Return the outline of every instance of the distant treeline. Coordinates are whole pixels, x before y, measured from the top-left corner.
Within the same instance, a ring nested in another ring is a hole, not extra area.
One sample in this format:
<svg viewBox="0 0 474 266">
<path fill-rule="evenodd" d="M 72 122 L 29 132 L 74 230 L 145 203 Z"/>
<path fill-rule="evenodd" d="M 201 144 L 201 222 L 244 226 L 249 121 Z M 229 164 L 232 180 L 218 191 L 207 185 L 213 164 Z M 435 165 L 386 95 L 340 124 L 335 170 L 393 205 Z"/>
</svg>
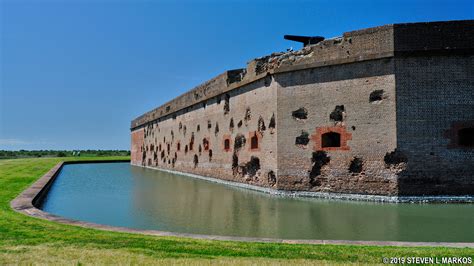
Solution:
<svg viewBox="0 0 474 266">
<path fill-rule="evenodd" d="M 125 150 L 22 150 L 14 151 L 0 150 L 0 159 L 28 158 L 41 157 L 69 157 L 73 156 L 88 157 L 111 156 L 129 156 L 131 151 Z"/>
</svg>

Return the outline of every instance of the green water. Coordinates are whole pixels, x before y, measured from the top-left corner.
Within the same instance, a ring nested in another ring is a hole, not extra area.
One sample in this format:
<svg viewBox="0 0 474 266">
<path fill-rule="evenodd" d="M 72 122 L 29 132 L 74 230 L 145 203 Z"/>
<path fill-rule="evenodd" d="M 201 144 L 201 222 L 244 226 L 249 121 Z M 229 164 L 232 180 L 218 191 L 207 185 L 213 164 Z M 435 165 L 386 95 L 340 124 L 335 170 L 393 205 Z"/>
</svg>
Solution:
<svg viewBox="0 0 474 266">
<path fill-rule="evenodd" d="M 45 211 L 69 218 L 108 225 L 198 234 L 295 239 L 335 239 L 358 240 L 426 241 L 474 242 L 474 204 L 390 204 L 326 200 L 303 198 L 291 198 L 271 195 L 191 178 L 133 166 L 126 163 L 113 163 L 93 164 L 71 164 L 65 166 L 54 183 L 42 207 Z"/>
</svg>

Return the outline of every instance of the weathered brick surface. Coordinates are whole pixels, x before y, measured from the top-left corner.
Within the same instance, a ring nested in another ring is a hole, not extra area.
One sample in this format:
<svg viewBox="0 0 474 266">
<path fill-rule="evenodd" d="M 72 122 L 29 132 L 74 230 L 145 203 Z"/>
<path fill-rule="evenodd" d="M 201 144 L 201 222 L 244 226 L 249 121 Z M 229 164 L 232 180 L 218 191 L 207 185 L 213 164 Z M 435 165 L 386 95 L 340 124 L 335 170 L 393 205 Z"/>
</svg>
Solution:
<svg viewBox="0 0 474 266">
<path fill-rule="evenodd" d="M 229 92 L 228 95 L 223 95 L 219 102 L 217 97 L 208 100 L 204 103 L 191 107 L 188 111 L 184 110 L 177 113 L 175 118 L 171 115 L 156 123 L 152 123 L 144 129 L 144 140 L 145 160 L 141 161 L 142 156 L 136 155 L 139 149 L 132 149 L 132 164 L 171 169 L 224 179 L 264 186 L 268 186 L 268 173 L 273 170 L 276 175 L 276 147 L 277 133 L 269 128 L 270 119 L 276 112 L 276 83 L 265 84 L 265 80 L 261 80 Z M 239 134 L 244 137 L 245 142 L 239 150 L 235 148 L 236 138 Z M 258 137 L 258 148 L 251 149 L 251 138 L 256 132 Z M 249 165 L 253 156 L 259 160 L 259 167 Z M 230 149 L 225 151 L 224 142 L 225 138 L 230 138 Z M 229 113 L 225 115 L 224 108 L 227 96 L 229 100 Z M 258 128 L 259 120 L 264 122 L 265 126 L 264 130 Z M 135 130 L 131 135 L 140 134 L 139 130 Z M 234 158 L 238 158 L 237 165 L 233 165 Z M 234 122 L 234 127 L 230 127 L 231 118 Z M 207 151 L 204 146 L 205 142 L 209 146 Z M 132 137 L 132 142 L 140 139 Z M 195 140 L 191 146 L 192 135 Z M 180 142 L 180 151 L 176 150 Z"/>
<path fill-rule="evenodd" d="M 332 67 L 315 69 L 283 74 L 276 79 L 282 85 L 278 91 L 278 123 L 279 127 L 278 150 L 278 164 L 279 168 L 278 187 L 282 189 L 300 189 L 304 190 L 380 194 L 396 194 L 396 174 L 385 166 L 384 157 L 387 152 L 393 151 L 396 147 L 396 137 L 395 78 L 393 74 L 385 74 L 379 75 L 379 73 L 393 73 L 394 69 L 393 60 L 378 60 L 367 62 L 340 66 L 338 70 L 347 75 L 336 77 L 332 80 L 327 80 L 327 75 L 336 70 Z M 331 160 L 321 168 L 321 174 L 314 177 L 315 181 L 311 182 L 310 173 L 313 167 L 312 156 L 313 152 L 325 150 L 314 136 L 305 147 L 295 145 L 295 139 L 303 130 L 311 135 L 320 137 L 327 127 L 341 128 L 340 132 L 346 132 L 351 134 L 351 138 L 347 140 L 347 145 L 340 148 L 332 148 L 325 151 Z M 357 174 L 351 173 L 348 168 L 355 156 L 363 159 L 363 171 Z M 336 106 L 344 106 L 343 122 L 334 121 L 329 118 Z M 292 117 L 292 111 L 304 106 L 308 111 L 308 118 L 304 120 L 298 120 Z M 376 90 L 383 90 L 384 99 L 378 102 L 369 103 L 369 95 Z M 357 74 L 358 72 L 365 73 L 366 77 Z M 320 82 L 321 77 L 325 77 L 323 82 Z M 368 72 L 371 68 L 375 73 Z"/>
<path fill-rule="evenodd" d="M 390 25 L 344 33 L 343 37 L 331 39 L 293 52 L 275 54 L 250 61 L 245 69 L 228 71 L 160 107 L 132 121 L 132 164 L 170 169 L 279 189 L 387 195 L 433 195 L 444 194 L 459 195 L 474 194 L 474 149 L 459 145 L 459 129 L 474 127 L 474 62 L 473 21 L 457 21 Z M 229 149 L 224 148 L 228 138 Z"/>
<path fill-rule="evenodd" d="M 472 194 L 474 190 L 474 148 L 453 147 L 450 138 L 446 135 L 446 131 L 456 130 L 451 134 L 456 134 L 457 130 L 465 126 L 474 127 L 474 56 L 425 56 L 423 57 L 401 57 L 396 59 L 397 109 L 397 137 L 399 150 L 406 154 L 408 160 L 406 169 L 400 173 L 400 185 L 399 189 L 401 194 Z"/>
</svg>

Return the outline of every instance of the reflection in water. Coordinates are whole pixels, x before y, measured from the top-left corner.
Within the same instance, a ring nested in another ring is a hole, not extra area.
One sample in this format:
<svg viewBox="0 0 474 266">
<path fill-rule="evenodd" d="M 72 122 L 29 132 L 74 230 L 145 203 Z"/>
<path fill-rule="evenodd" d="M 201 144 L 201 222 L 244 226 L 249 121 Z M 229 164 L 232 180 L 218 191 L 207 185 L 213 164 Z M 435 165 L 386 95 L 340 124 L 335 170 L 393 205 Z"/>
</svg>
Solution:
<svg viewBox="0 0 474 266">
<path fill-rule="evenodd" d="M 474 204 L 389 204 L 358 202 L 349 202 L 303 198 L 290 198 L 271 195 L 158 171 L 134 167 L 126 163 L 108 163 L 106 164 L 82 164 L 65 166 L 54 184 L 43 206 L 44 210 L 66 217 L 98 223 L 137 228 L 203 234 L 299 239 L 393 240 L 406 241 L 474 241 L 474 235 L 470 229 L 474 221 Z"/>
</svg>

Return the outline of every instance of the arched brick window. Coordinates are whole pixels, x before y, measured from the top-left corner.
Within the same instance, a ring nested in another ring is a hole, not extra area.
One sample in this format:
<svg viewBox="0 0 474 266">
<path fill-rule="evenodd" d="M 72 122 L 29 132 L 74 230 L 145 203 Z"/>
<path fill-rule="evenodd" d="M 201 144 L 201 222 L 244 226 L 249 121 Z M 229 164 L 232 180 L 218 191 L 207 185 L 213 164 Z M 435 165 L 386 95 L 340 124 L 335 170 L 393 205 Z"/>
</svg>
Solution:
<svg viewBox="0 0 474 266">
<path fill-rule="evenodd" d="M 226 152 L 230 152 L 231 150 L 232 143 L 231 136 L 230 134 L 225 134 L 223 137 L 223 143 L 222 141 L 223 149 Z"/>
<path fill-rule="evenodd" d="M 314 143 L 314 151 L 330 151 L 334 150 L 346 151 L 351 149 L 348 145 L 348 141 L 352 139 L 352 134 L 347 131 L 345 127 L 337 126 L 330 127 L 320 127 L 316 128 L 316 132 L 310 137 Z"/>
<path fill-rule="evenodd" d="M 251 143 L 250 148 L 252 150 L 258 150 L 259 148 L 259 137 L 258 137 L 256 132 L 255 132 L 251 135 L 250 140 L 250 145 Z"/>
</svg>

